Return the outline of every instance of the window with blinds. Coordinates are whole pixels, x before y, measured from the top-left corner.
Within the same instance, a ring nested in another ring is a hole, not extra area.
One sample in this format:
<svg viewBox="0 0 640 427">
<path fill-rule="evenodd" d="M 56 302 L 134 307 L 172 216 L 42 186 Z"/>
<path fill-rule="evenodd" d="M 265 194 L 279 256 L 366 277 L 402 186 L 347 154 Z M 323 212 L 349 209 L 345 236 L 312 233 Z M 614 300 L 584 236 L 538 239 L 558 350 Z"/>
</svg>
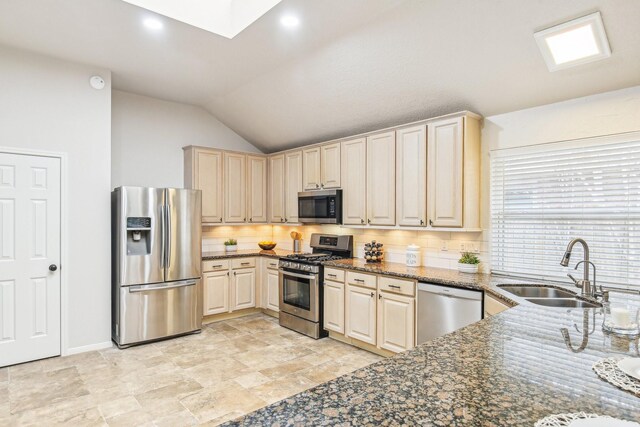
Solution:
<svg viewBox="0 0 640 427">
<path fill-rule="evenodd" d="M 583 237 L 589 245 L 591 261 L 597 266 L 598 283 L 626 287 L 640 287 L 640 131 L 628 134 L 556 143 L 520 148 L 491 151 L 491 182 L 492 272 L 568 282 L 566 275 L 583 256 L 581 246 L 576 244 L 568 269 L 559 264 L 569 241 L 575 237 Z M 582 271 L 580 267 L 575 276 L 580 279 Z"/>
</svg>

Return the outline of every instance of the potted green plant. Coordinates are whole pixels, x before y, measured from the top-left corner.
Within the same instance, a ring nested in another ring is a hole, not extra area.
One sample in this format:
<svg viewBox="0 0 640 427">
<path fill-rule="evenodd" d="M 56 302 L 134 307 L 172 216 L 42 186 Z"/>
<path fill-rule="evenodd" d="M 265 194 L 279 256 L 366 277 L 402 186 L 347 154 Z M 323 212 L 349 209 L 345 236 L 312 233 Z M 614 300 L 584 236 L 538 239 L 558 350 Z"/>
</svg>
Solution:
<svg viewBox="0 0 640 427">
<path fill-rule="evenodd" d="M 238 248 L 236 239 L 230 238 L 224 242 L 226 252 L 233 252 L 237 251 Z"/>
<path fill-rule="evenodd" d="M 477 255 L 473 253 L 469 252 L 463 252 L 458 262 L 458 271 L 465 273 L 478 273 L 478 269 L 480 261 Z"/>
</svg>

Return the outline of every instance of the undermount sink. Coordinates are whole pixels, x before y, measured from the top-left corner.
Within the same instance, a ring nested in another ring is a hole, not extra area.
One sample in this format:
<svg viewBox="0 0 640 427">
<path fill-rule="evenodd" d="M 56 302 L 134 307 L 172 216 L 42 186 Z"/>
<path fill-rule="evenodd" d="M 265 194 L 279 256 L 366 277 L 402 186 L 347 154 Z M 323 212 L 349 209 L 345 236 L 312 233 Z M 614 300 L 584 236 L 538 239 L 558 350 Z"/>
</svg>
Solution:
<svg viewBox="0 0 640 427">
<path fill-rule="evenodd" d="M 575 297 L 575 294 L 571 292 L 555 288 L 543 286 L 533 286 L 511 285 L 499 285 L 500 288 L 503 289 L 520 297 L 527 298 L 571 298 Z"/>
<path fill-rule="evenodd" d="M 566 308 L 598 308 L 602 306 L 601 304 L 581 300 L 573 298 L 527 298 L 526 300 L 535 304 L 549 307 Z"/>
</svg>

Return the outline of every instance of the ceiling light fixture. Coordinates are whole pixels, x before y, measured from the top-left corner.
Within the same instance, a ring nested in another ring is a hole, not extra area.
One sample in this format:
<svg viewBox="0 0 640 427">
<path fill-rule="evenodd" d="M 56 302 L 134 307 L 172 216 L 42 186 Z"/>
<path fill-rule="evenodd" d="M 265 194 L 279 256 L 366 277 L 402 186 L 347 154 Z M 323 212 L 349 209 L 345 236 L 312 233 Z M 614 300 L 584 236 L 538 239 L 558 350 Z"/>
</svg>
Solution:
<svg viewBox="0 0 640 427">
<path fill-rule="evenodd" d="M 596 12 L 592 14 L 558 25 L 534 33 L 534 37 L 550 72 L 553 71 L 591 62 L 609 57 L 611 52 L 600 13 Z"/>
<path fill-rule="evenodd" d="M 152 30 L 159 30 L 163 28 L 163 24 L 159 19 L 155 18 L 145 18 L 143 22 L 144 26 Z"/>
<path fill-rule="evenodd" d="M 290 28 L 297 27 L 300 23 L 299 19 L 295 16 L 291 15 L 286 15 L 281 18 L 281 24 L 286 27 Z"/>
</svg>

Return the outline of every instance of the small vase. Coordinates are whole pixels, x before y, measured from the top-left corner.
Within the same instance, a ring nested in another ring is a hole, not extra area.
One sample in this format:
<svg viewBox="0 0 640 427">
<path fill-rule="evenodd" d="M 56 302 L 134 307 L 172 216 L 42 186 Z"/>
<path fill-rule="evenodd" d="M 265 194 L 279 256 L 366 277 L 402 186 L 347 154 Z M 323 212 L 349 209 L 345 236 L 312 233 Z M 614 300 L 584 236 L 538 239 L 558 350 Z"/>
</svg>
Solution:
<svg viewBox="0 0 640 427">
<path fill-rule="evenodd" d="M 238 246 L 236 245 L 225 245 L 225 252 L 236 252 L 238 248 Z"/>
<path fill-rule="evenodd" d="M 477 264 L 470 264 L 458 263 L 458 270 L 463 273 L 478 273 L 478 269 L 479 265 Z"/>
</svg>

